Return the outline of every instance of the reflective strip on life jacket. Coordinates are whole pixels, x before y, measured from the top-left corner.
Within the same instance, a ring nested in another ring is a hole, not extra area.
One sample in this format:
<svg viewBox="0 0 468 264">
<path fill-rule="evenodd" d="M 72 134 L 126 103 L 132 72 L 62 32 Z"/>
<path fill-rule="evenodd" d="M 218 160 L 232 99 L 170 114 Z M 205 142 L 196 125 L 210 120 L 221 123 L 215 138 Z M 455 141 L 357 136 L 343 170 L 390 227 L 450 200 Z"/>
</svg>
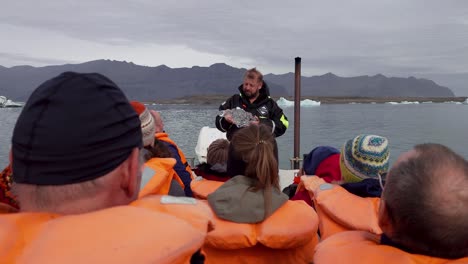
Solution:
<svg viewBox="0 0 468 264">
<path fill-rule="evenodd" d="M 281 123 L 287 128 L 289 127 L 289 122 L 285 116 L 284 114 L 283 114 L 280 119 Z"/>
</svg>

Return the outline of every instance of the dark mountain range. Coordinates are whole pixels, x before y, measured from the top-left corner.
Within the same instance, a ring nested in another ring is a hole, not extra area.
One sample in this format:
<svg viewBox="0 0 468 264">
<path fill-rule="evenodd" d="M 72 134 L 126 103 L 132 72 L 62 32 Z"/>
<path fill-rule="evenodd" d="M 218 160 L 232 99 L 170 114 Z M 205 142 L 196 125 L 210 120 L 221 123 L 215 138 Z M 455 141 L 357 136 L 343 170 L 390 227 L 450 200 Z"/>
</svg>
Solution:
<svg viewBox="0 0 468 264">
<path fill-rule="evenodd" d="M 246 69 L 235 68 L 223 63 L 214 64 L 208 67 L 176 68 L 170 68 L 164 65 L 153 67 L 142 66 L 127 62 L 104 60 L 99 60 L 78 64 L 70 64 L 44 67 L 18 66 L 7 68 L 0 65 L 0 94 L 17 101 L 26 101 L 31 92 L 44 81 L 65 71 L 88 72 L 98 72 L 107 76 L 119 85 L 125 92 L 130 99 L 146 101 L 152 101 L 196 95 L 230 95 L 237 92 L 237 87 L 241 84 L 243 74 Z M 453 92 L 448 88 L 441 86 L 430 80 L 411 77 L 407 78 L 388 78 L 383 75 L 350 77 L 339 77 L 331 73 L 325 75 L 301 78 L 302 94 L 306 96 L 337 96 L 370 97 L 450 97 L 454 96 Z M 280 75 L 268 74 L 264 77 L 270 87 L 270 91 L 273 96 L 293 96 L 294 78 L 293 72 Z"/>
<path fill-rule="evenodd" d="M 370 76 L 342 77 L 337 76 L 332 73 L 328 73 L 320 76 L 301 77 L 301 89 L 302 95 L 309 96 L 320 96 L 331 97 L 335 96 L 344 97 L 452 97 L 456 95 L 448 88 L 441 86 L 430 80 L 426 79 L 420 79 L 412 77 L 407 78 L 391 77 L 387 77 L 381 74 Z M 289 74 L 277 75 L 269 74 L 265 76 L 265 79 L 281 86 L 287 87 L 288 85 L 293 87 L 294 79 L 294 73 L 287 73 Z M 289 89 L 293 92 L 293 88 Z"/>
</svg>

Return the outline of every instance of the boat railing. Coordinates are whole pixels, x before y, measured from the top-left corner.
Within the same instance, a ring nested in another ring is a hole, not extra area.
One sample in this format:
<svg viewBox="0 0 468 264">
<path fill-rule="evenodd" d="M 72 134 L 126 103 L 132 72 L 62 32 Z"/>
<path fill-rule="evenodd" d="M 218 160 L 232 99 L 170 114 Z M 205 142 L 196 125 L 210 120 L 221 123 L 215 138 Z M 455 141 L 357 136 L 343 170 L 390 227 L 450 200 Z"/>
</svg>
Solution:
<svg viewBox="0 0 468 264">
<path fill-rule="evenodd" d="M 195 157 L 186 157 L 186 159 L 191 168 L 194 168 L 195 166 Z"/>
<path fill-rule="evenodd" d="M 296 158 L 292 158 L 288 159 L 290 160 L 290 168 L 291 170 L 295 169 L 295 164 L 298 164 L 300 169 L 302 166 L 303 160 L 304 160 L 303 158 L 295 157 Z"/>
</svg>

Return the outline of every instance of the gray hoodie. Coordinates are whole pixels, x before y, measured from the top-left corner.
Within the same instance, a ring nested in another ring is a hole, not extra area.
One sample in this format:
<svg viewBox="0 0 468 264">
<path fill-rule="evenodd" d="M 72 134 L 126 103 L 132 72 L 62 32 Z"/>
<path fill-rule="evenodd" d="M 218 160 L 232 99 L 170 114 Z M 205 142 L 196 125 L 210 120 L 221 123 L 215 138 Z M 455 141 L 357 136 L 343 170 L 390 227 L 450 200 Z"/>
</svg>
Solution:
<svg viewBox="0 0 468 264">
<path fill-rule="evenodd" d="M 265 218 L 265 199 L 263 189 L 259 190 L 253 190 L 257 180 L 240 175 L 238 175 L 225 182 L 225 183 L 214 192 L 207 197 L 209 204 L 219 218 L 230 221 L 240 223 L 255 223 L 262 222 Z M 271 214 L 279 208 L 288 200 L 288 196 L 273 187 L 272 191 Z"/>
</svg>

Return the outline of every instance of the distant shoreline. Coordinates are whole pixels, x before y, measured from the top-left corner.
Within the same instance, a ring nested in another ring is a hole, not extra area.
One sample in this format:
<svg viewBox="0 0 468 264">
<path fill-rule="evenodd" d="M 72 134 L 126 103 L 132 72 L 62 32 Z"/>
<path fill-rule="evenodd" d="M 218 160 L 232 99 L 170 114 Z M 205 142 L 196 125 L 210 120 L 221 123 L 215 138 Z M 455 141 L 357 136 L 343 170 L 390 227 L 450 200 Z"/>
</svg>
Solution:
<svg viewBox="0 0 468 264">
<path fill-rule="evenodd" d="M 310 99 L 308 100 L 319 101 L 323 104 L 338 104 L 361 103 L 367 104 L 374 103 L 378 104 L 383 103 L 394 102 L 398 103 L 405 102 L 417 102 L 421 103 L 426 102 L 438 103 L 451 102 L 465 102 L 468 97 L 464 96 L 465 97 L 330 97 L 308 96 L 302 96 L 300 100 Z M 192 96 L 170 99 L 163 99 L 156 101 L 146 101 L 143 103 L 150 104 L 154 103 L 159 104 L 182 104 L 205 105 L 218 105 L 228 99 L 230 95 L 205 95 L 203 96 Z M 290 101 L 294 101 L 294 97 L 288 96 L 283 97 Z M 272 96 L 275 101 L 281 97 Z"/>
</svg>

